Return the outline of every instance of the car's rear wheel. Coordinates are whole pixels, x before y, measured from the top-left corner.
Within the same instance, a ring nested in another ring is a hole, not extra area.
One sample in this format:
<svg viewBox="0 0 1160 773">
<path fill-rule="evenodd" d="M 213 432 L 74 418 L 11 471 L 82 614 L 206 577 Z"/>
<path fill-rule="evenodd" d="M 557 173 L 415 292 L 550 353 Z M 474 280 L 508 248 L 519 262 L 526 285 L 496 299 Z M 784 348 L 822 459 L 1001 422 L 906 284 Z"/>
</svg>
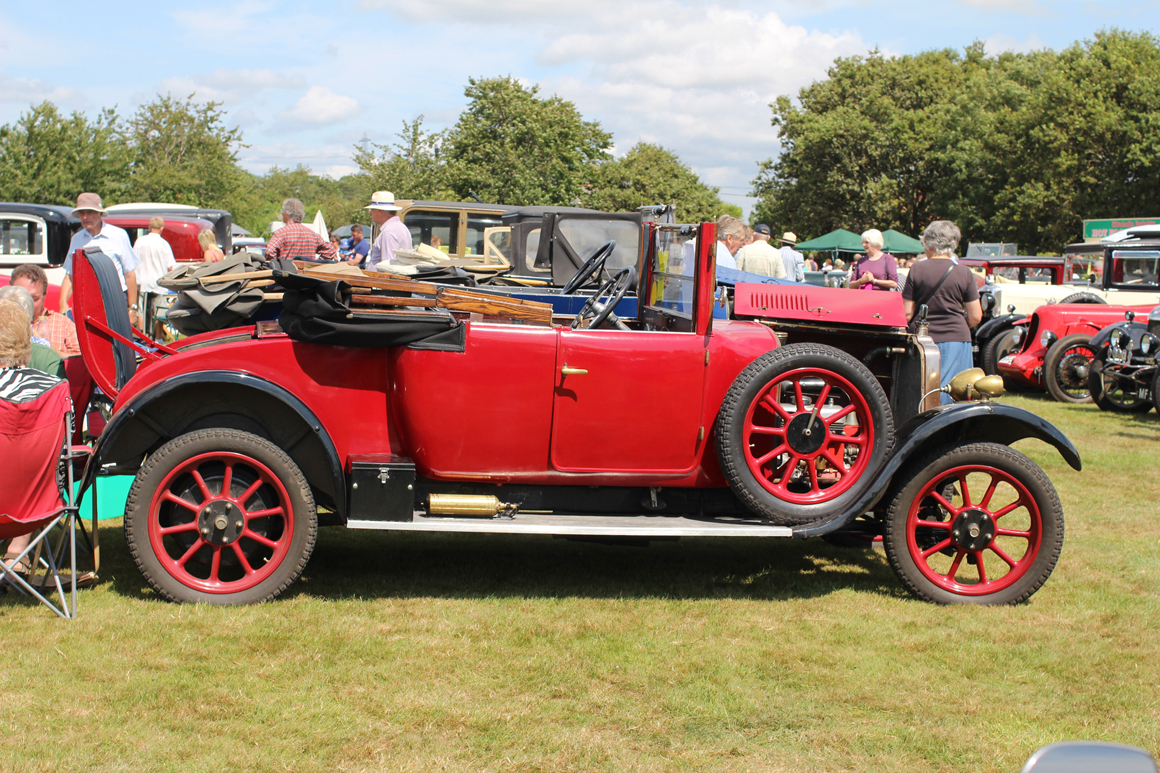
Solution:
<svg viewBox="0 0 1160 773">
<path fill-rule="evenodd" d="M 1129 413 L 1143 413 L 1152 409 L 1152 402 L 1139 396 L 1139 386 L 1135 380 L 1128 376 L 1119 375 L 1113 371 L 1106 370 L 1106 348 L 1096 355 L 1089 377 L 1089 390 L 1094 401 L 1101 410 L 1112 412 Z"/>
<path fill-rule="evenodd" d="M 1009 447 L 993 443 L 970 443 L 943 447 L 910 466 L 887 513 L 884 545 L 889 562 L 904 586 L 919 598 L 938 603 L 1009 604 L 1022 602 L 1036 592 L 1050 575 L 1058 559 L 1064 536 L 1063 512 L 1057 494 L 1044 473 L 1030 459 Z"/>
<path fill-rule="evenodd" d="M 1068 403 L 1090 403 L 1092 398 L 1088 383 L 1088 377 L 1095 354 L 1094 350 L 1090 347 L 1091 336 L 1084 334 L 1072 334 L 1064 337 L 1053 344 L 1046 354 L 1043 370 L 1043 379 L 1051 395 L 1058 401 Z"/>
<path fill-rule="evenodd" d="M 754 512 L 777 524 L 792 525 L 816 522 L 844 510 L 867 490 L 888 458 L 894 439 L 893 419 L 885 393 L 875 377 L 861 362 L 840 350 L 817 344 L 792 344 L 777 349 L 754 361 L 737 377 L 722 403 L 716 426 L 716 437 L 722 469 L 733 491 Z"/>
<path fill-rule="evenodd" d="M 125 526 L 126 540 L 137 565 L 154 589 L 171 601 L 222 604 L 256 603 L 276 598 L 300 575 L 313 549 L 317 532 L 317 515 L 309 486 L 296 464 L 278 447 L 257 435 L 230 429 L 205 429 L 179 436 L 151 454 L 136 476 L 126 505 Z"/>
<path fill-rule="evenodd" d="M 1078 292 L 1070 295 L 1058 302 L 1061 304 L 1099 304 L 1106 305 L 1107 301 L 1098 295 L 1088 292 Z"/>
<path fill-rule="evenodd" d="M 999 375 L 998 362 L 1004 357 L 1019 350 L 1019 345 L 1016 341 L 1016 329 L 1010 328 L 994 336 L 984 347 L 982 360 L 983 364 L 983 370 L 989 375 Z"/>
</svg>

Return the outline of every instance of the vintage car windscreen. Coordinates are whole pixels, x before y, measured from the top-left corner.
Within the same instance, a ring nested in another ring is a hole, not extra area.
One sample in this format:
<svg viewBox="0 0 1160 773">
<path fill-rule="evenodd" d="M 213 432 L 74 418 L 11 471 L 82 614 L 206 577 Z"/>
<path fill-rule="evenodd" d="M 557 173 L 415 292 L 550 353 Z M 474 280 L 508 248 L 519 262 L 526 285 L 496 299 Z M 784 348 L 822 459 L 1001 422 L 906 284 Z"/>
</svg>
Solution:
<svg viewBox="0 0 1160 773">
<path fill-rule="evenodd" d="M 9 256 L 23 256 L 42 255 L 44 251 L 43 242 L 43 230 L 39 223 L 24 219 L 10 218 L 0 218 L 0 255 Z"/>
<path fill-rule="evenodd" d="M 412 235 L 413 245 L 426 244 L 438 248 L 446 247 L 451 254 L 458 254 L 458 213 L 411 209 L 405 215 L 404 221 Z"/>
<path fill-rule="evenodd" d="M 485 242 L 487 229 L 502 226 L 502 215 L 482 213 L 477 214 L 469 212 L 467 216 L 466 247 L 465 254 L 481 255 L 485 253 Z"/>
<path fill-rule="evenodd" d="M 1103 268 L 1103 260 L 1102 255 L 1067 255 L 1067 281 L 1080 281 L 1089 279 L 1093 281 L 1099 281 Z"/>
<path fill-rule="evenodd" d="M 1113 258 L 1115 265 L 1115 271 L 1114 280 L 1116 284 L 1138 285 L 1145 284 L 1153 285 L 1157 284 L 1158 270 L 1160 263 L 1160 251 L 1113 251 Z"/>
<path fill-rule="evenodd" d="M 636 266 L 639 253 L 640 225 L 634 222 L 619 220 L 602 220 L 587 218 L 570 218 L 563 216 L 557 220 L 558 230 L 567 240 L 581 260 L 585 259 L 601 246 L 611 240 L 616 240 L 617 246 L 606 262 L 606 271 L 611 272 L 629 266 Z"/>
<path fill-rule="evenodd" d="M 691 316 L 694 311 L 694 273 L 696 262 L 696 237 L 686 226 L 661 226 L 656 229 L 656 244 L 653 253 L 653 285 L 651 289 L 651 305 Z"/>
</svg>

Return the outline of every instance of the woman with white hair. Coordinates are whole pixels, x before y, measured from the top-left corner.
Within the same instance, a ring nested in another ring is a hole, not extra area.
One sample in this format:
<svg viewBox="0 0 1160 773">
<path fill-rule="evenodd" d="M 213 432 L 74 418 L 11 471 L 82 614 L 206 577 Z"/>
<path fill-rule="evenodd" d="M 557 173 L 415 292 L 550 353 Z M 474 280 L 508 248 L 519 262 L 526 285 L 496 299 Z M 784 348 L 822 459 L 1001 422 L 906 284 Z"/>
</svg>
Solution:
<svg viewBox="0 0 1160 773">
<path fill-rule="evenodd" d="M 892 255 L 883 252 L 884 242 L 883 234 L 877 229 L 870 229 L 861 234 L 862 245 L 866 252 L 864 256 L 860 257 L 851 269 L 848 287 L 854 289 L 890 291 L 898 289 L 897 261 Z"/>
<path fill-rule="evenodd" d="M 923 304 L 928 308 L 927 321 L 930 336 L 940 350 L 941 386 L 945 386 L 958 373 L 973 367 L 971 329 L 977 326 L 982 318 L 977 284 L 968 268 L 953 261 L 950 256 L 958 246 L 961 236 L 960 230 L 950 221 L 940 220 L 929 224 L 921 238 L 927 259 L 916 263 L 911 267 L 903 293 L 904 310 L 908 321 L 912 321 Z M 945 392 L 940 398 L 943 403 L 953 402 Z"/>
</svg>

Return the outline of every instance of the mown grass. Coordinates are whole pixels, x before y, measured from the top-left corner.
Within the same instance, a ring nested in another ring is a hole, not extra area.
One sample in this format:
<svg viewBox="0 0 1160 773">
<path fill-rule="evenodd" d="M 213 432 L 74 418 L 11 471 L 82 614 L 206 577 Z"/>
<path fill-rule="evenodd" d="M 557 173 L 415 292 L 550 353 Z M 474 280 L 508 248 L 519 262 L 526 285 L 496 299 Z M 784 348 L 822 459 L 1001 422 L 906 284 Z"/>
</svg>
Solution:
<svg viewBox="0 0 1160 773">
<path fill-rule="evenodd" d="M 81 619 L 70 625 L 9 595 L 0 600 L 0 635 L 3 646 L 0 770 L 518 771 L 1015 771 L 1039 745 L 1063 739 L 1099 739 L 1136 744 L 1160 753 L 1160 506 L 1160 417 L 1111 415 L 1031 397 L 1009 397 L 1065 430 L 1084 456 L 1085 471 L 1073 472 L 1050 447 L 1032 440 L 1019 443 L 1050 475 L 1066 508 L 1067 534 L 1061 564 L 1030 604 L 1005 608 L 936 607 L 905 596 L 880 551 L 837 548 L 821 541 L 693 540 L 634 548 L 512 536 L 414 536 L 324 530 L 305 575 L 282 600 L 253 608 L 178 606 L 157 600 L 130 561 L 119 525 L 103 526 L 104 583 L 81 594 Z"/>
</svg>

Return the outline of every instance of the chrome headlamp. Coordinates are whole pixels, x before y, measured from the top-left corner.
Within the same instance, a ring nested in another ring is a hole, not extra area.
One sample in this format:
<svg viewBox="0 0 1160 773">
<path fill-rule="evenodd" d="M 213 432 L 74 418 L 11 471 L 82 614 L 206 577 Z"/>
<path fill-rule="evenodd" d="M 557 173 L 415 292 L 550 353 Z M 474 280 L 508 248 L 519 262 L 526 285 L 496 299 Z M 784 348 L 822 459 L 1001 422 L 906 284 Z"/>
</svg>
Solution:
<svg viewBox="0 0 1160 773">
<path fill-rule="evenodd" d="M 1160 350 L 1160 338 L 1150 333 L 1144 333 L 1141 338 L 1140 345 L 1140 349 L 1143 355 L 1149 356 Z"/>
<path fill-rule="evenodd" d="M 1053 332 L 1049 330 L 1042 333 L 1040 340 L 1040 345 L 1044 348 L 1050 348 L 1059 337 Z"/>
<path fill-rule="evenodd" d="M 1129 333 L 1122 329 L 1118 329 L 1112 334 L 1111 339 L 1114 344 L 1121 349 L 1128 350 L 1131 346 L 1131 337 Z"/>
</svg>

